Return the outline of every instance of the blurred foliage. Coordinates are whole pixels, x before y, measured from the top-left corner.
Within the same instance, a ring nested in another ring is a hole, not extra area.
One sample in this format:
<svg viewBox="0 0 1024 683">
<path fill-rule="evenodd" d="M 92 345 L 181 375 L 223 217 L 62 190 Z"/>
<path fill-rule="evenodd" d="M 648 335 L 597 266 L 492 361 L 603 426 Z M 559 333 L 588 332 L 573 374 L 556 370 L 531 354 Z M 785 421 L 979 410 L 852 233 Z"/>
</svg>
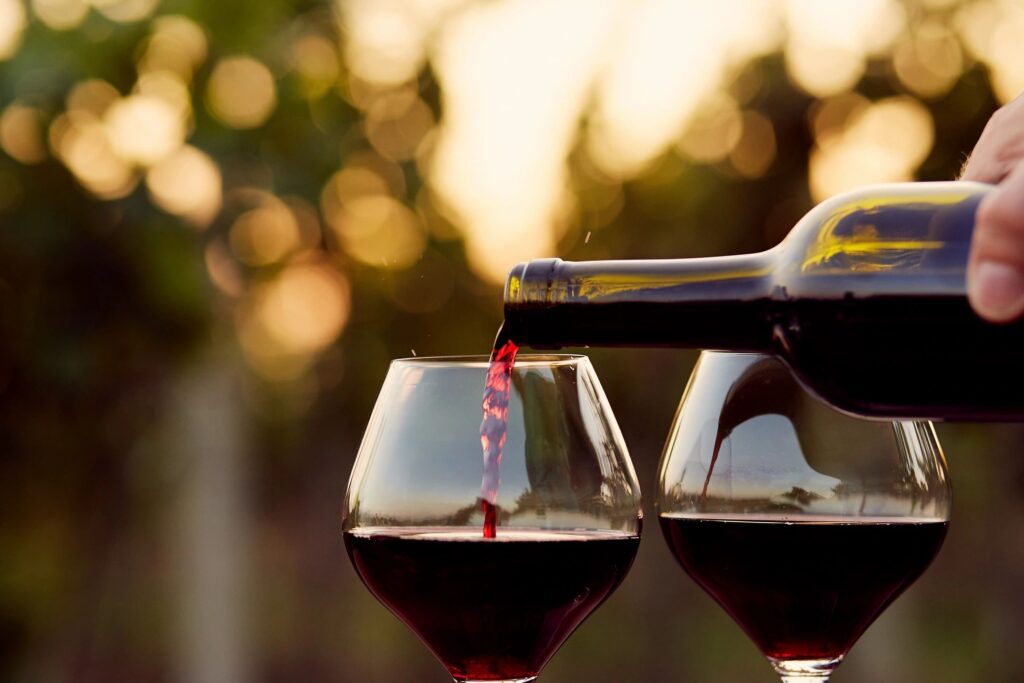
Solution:
<svg viewBox="0 0 1024 683">
<path fill-rule="evenodd" d="M 0 478 L 6 485 L 0 528 L 0 667 L 4 680 L 190 680 L 181 605 L 180 505 L 188 440 L 176 431 L 175 404 L 191 401 L 188 378 L 227 370 L 239 393 L 220 408 L 242 415 L 245 525 L 243 669 L 259 680 L 446 680 L 427 652 L 359 586 L 341 548 L 337 514 L 355 450 L 390 357 L 486 352 L 500 319 L 500 273 L 510 257 L 551 255 L 580 259 L 710 255 L 761 250 L 776 243 L 821 194 L 865 181 L 952 178 L 993 110 L 1023 86 L 1016 49 L 1024 35 L 1024 10 L 1010 1 L 778 4 L 777 27 L 754 25 L 755 33 L 779 36 L 728 65 L 661 129 L 643 117 L 644 96 L 686 88 L 670 80 L 672 52 L 660 56 L 628 131 L 668 131 L 613 153 L 611 86 L 593 74 L 543 116 L 514 108 L 549 96 L 499 79 L 511 116 L 482 157 L 459 156 L 458 127 L 467 125 L 457 67 L 475 60 L 426 45 L 486 29 L 487 12 L 546 12 L 517 2 L 308 2 L 206 3 L 182 0 L 0 0 Z M 1024 675 L 1016 644 L 1023 632 L 1024 459 L 1019 457 L 1020 427 L 944 427 L 958 497 L 955 519 L 945 550 L 931 571 L 865 637 L 834 680 L 1019 681 Z M 621 591 L 563 648 L 544 680 L 773 680 L 769 669 L 730 620 L 682 576 L 650 527 L 637 565 Z M 591 354 L 627 438 L 644 490 L 653 490 L 656 461 L 694 352 L 596 350 Z M 534 64 L 539 75 L 563 63 L 558 55 L 537 61 L 527 43 L 500 58 L 502 69 Z M 838 8 L 879 15 L 851 42 L 825 29 L 851 24 Z M 549 154 L 516 176 L 511 160 L 533 140 Z M 583 22 L 588 10 L 562 1 L 551 18 Z M 571 122 L 557 137 L 537 136 L 557 113 Z M 704 9 L 677 3 L 700 32 Z M 669 43 L 681 25 L 659 22 Z M 553 40 L 570 45 L 571 25 Z"/>
</svg>

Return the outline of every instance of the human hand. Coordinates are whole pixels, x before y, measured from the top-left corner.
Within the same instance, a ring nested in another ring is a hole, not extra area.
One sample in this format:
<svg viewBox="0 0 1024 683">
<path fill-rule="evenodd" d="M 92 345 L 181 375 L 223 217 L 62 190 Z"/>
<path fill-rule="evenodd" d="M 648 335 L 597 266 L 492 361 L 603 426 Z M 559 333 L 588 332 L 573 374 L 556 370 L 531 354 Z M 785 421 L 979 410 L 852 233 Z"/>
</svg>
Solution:
<svg viewBox="0 0 1024 683">
<path fill-rule="evenodd" d="M 991 117 L 964 168 L 961 179 L 999 185 L 983 199 L 978 208 L 967 270 L 968 298 L 975 311 L 982 317 L 992 322 L 1009 322 L 1024 315 L 1024 94 L 1002 107 Z"/>
</svg>

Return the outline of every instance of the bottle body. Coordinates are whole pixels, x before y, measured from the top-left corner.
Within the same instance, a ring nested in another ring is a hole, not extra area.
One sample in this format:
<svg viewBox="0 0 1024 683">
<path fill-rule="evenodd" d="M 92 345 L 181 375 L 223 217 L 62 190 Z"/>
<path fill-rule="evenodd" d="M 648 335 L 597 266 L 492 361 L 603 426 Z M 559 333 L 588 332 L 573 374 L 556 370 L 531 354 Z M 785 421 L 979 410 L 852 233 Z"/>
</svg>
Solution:
<svg viewBox="0 0 1024 683">
<path fill-rule="evenodd" d="M 872 187 L 831 199 L 812 210 L 777 247 L 759 254 L 703 259 L 569 263 L 547 259 L 518 265 L 510 275 L 505 294 L 506 332 L 517 344 L 544 347 L 586 345 L 671 346 L 740 351 L 769 351 L 781 356 L 809 389 L 841 410 L 867 416 L 975 420 L 1024 419 L 1024 324 L 994 325 L 977 318 L 967 303 L 965 273 L 976 207 L 990 186 L 971 183 L 915 183 Z"/>
</svg>

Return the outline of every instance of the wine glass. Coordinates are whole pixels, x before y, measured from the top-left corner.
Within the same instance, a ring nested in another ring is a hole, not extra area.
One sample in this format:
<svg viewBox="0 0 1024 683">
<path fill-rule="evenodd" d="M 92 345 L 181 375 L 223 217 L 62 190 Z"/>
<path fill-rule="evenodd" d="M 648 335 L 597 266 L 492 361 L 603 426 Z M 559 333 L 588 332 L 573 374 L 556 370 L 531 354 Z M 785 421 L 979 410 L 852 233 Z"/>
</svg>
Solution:
<svg viewBox="0 0 1024 683">
<path fill-rule="evenodd" d="M 369 591 L 420 637 L 457 681 L 531 681 L 582 621 L 618 587 L 631 565 L 639 544 L 641 525 L 639 486 L 620 432 L 590 362 L 583 356 L 538 355 L 520 357 L 511 372 L 508 426 L 495 501 L 497 526 L 495 538 L 484 538 L 482 498 L 481 401 L 488 365 L 486 357 L 418 358 L 393 361 L 379 396 L 352 471 L 343 512 L 344 541 L 351 561 Z"/>
<path fill-rule="evenodd" d="M 658 506 L 661 528 L 673 553 L 686 572 L 726 610 L 766 656 L 784 681 L 825 681 L 873 620 L 927 568 L 944 541 L 951 505 L 951 491 L 944 457 L 929 422 L 864 420 L 840 413 L 804 391 L 781 361 L 766 355 L 704 352 L 685 391 L 660 465 Z"/>
</svg>

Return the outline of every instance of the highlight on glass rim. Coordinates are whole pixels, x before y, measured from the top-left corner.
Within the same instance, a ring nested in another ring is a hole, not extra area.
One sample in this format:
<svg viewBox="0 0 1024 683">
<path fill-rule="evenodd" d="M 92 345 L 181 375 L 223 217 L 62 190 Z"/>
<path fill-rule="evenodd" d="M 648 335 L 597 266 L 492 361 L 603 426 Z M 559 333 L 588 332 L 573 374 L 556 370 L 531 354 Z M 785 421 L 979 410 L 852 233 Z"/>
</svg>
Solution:
<svg viewBox="0 0 1024 683">
<path fill-rule="evenodd" d="M 6 491 L 0 534 L 0 679 L 38 681 L 619 681 L 1010 681 L 1024 679 L 1018 643 L 1024 635 L 1024 457 L 1024 97 L 1024 8 L 1015 0 L 608 0 L 336 0 L 229 4 L 175 0 L 0 0 L 0 475 Z"/>
</svg>

